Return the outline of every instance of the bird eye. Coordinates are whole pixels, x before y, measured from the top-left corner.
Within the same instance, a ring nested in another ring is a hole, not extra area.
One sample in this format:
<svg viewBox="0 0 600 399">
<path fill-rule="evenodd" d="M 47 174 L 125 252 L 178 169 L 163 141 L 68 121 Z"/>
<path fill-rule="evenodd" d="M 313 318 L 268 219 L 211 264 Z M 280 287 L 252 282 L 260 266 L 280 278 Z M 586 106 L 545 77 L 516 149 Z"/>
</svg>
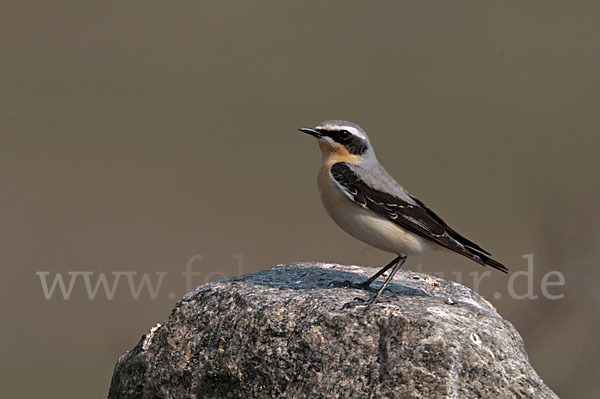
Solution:
<svg viewBox="0 0 600 399">
<path fill-rule="evenodd" d="M 338 132 L 338 137 L 343 140 L 346 140 L 350 138 L 351 137 L 351 133 L 346 130 L 341 130 L 339 131 Z"/>
</svg>

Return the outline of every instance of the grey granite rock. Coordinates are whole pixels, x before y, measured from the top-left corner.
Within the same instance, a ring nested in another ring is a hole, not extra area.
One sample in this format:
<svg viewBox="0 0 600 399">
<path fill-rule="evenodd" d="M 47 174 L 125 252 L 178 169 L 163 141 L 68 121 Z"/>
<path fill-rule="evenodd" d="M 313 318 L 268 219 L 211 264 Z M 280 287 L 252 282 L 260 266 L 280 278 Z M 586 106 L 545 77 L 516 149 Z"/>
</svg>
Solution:
<svg viewBox="0 0 600 399">
<path fill-rule="evenodd" d="M 464 286 L 411 271 L 400 271 L 390 287 L 395 296 L 368 307 L 359 305 L 343 307 L 357 297 L 367 299 L 372 295 L 365 291 L 327 286 L 333 280 L 360 282 L 376 271 L 368 268 L 317 263 L 298 263 L 280 266 L 256 273 L 209 283 L 186 295 L 175 307 L 166 323 L 153 329 L 130 351 L 121 356 L 115 368 L 108 398 L 462 398 L 557 398 L 529 364 L 522 339 L 512 325 L 500 317 L 490 303 Z"/>
</svg>

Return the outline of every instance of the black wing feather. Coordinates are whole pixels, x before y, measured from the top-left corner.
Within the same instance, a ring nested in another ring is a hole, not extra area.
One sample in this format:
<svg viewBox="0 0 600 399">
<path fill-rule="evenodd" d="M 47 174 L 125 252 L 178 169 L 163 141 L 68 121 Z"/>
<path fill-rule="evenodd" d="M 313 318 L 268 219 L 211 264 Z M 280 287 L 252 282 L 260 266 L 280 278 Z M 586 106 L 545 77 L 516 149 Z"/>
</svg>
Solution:
<svg viewBox="0 0 600 399">
<path fill-rule="evenodd" d="M 488 265 L 506 273 L 508 270 L 505 266 L 489 257 L 489 253 L 473 242 L 464 237 L 451 228 L 422 202 L 411 196 L 416 204 L 405 201 L 395 196 L 376 189 L 366 183 L 343 161 L 332 165 L 331 170 L 332 177 L 351 195 L 356 203 L 381 215 L 402 227 L 422 237 L 433 241 L 442 246 L 467 257 L 472 260 L 482 265 Z"/>
<path fill-rule="evenodd" d="M 431 217 L 436 220 L 439 224 L 443 226 L 450 235 L 453 238 L 459 242 L 464 246 L 470 247 L 487 255 L 492 255 L 477 244 L 471 241 L 465 237 L 461 235 L 449 226 L 436 214 L 423 203 L 423 202 L 411 195 L 410 197 L 421 207 L 426 210 Z"/>
</svg>

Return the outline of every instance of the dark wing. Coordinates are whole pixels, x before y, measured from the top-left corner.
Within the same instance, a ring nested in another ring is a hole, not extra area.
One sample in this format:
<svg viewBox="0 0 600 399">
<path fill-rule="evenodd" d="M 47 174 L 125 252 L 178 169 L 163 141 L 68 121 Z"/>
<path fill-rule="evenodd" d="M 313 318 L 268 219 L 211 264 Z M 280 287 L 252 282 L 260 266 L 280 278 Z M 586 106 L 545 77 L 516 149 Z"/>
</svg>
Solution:
<svg viewBox="0 0 600 399">
<path fill-rule="evenodd" d="M 353 171 L 349 165 L 342 161 L 331 166 L 331 174 L 335 181 L 341 185 L 344 190 L 358 205 L 371 210 L 397 224 L 405 229 L 462 255 L 482 265 L 488 265 L 506 273 L 508 270 L 505 266 L 489 257 L 489 253 L 451 228 L 438 216 L 417 199 L 411 196 L 415 204 L 406 201 L 396 196 L 375 189 L 364 181 Z"/>
<path fill-rule="evenodd" d="M 477 244 L 469 240 L 457 232 L 449 226 L 437 215 L 423 203 L 423 202 L 411 195 L 410 197 L 421 207 L 426 210 L 428 214 L 442 226 L 443 226 L 448 233 L 456 240 L 464 246 L 467 246 L 488 255 L 492 255 Z"/>
</svg>

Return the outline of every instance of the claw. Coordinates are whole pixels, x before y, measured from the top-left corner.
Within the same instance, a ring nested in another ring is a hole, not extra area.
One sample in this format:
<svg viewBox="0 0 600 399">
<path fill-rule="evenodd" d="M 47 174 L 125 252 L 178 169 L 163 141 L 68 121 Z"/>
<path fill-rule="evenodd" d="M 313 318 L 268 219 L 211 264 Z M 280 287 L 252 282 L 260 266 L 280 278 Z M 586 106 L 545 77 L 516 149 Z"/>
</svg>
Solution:
<svg viewBox="0 0 600 399">
<path fill-rule="evenodd" d="M 328 287 L 345 288 L 349 288 L 368 291 L 372 293 L 376 293 L 377 289 L 371 287 L 363 283 L 354 283 L 348 280 L 344 281 L 333 281 L 328 284 Z"/>
<path fill-rule="evenodd" d="M 365 290 L 372 293 L 377 293 L 378 289 L 374 288 L 363 283 L 354 283 L 348 280 L 343 281 L 332 281 L 328 283 L 328 287 L 345 288 L 349 288 L 361 290 Z M 390 288 L 386 287 L 385 292 L 387 291 L 390 294 L 395 297 L 396 296 Z"/>
<path fill-rule="evenodd" d="M 359 297 L 355 297 L 352 302 L 348 302 L 343 305 L 342 308 L 343 309 L 351 308 L 357 306 L 361 306 L 359 305 L 365 306 L 366 304 L 367 308 L 369 305 L 365 299 Z"/>
<path fill-rule="evenodd" d="M 343 281 L 331 281 L 328 285 L 328 287 L 347 288 L 351 287 L 353 284 L 351 281 L 347 280 Z"/>
</svg>

